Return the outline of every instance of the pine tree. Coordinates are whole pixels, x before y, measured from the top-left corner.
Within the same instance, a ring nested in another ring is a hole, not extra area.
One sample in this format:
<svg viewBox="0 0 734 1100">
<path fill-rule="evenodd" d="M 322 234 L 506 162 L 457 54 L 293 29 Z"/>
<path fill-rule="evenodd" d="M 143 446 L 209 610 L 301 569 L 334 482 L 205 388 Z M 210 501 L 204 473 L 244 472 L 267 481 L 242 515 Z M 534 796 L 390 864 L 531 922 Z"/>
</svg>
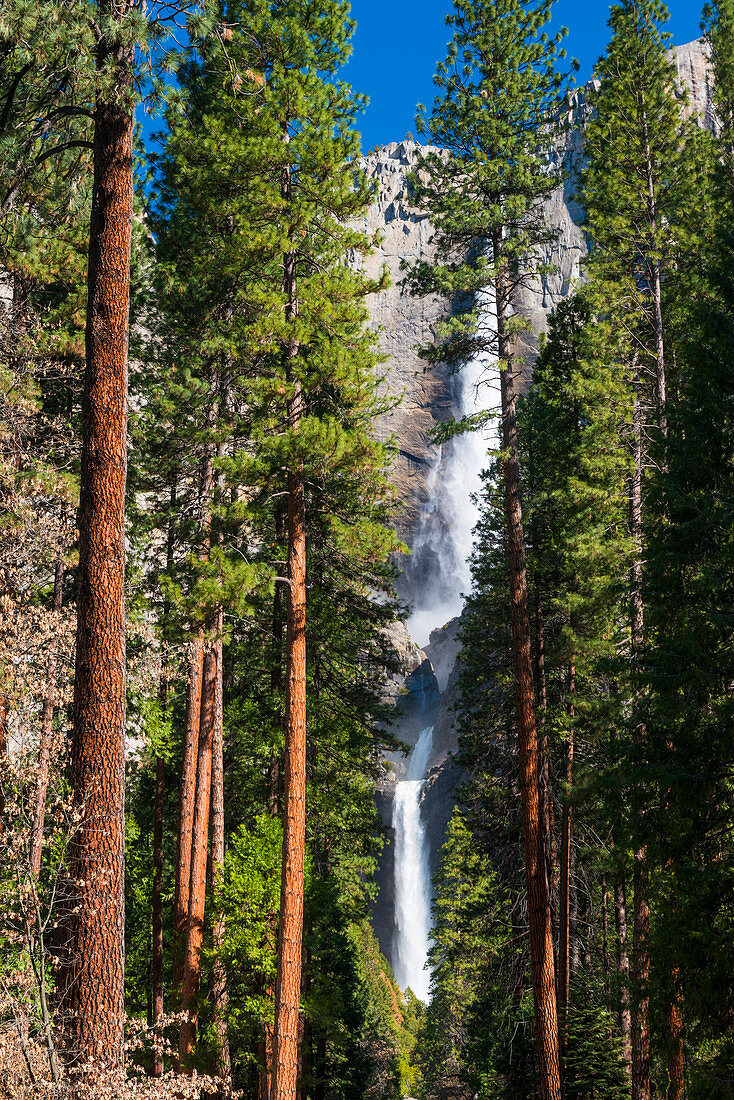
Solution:
<svg viewBox="0 0 734 1100">
<path fill-rule="evenodd" d="M 629 335 L 627 366 L 635 392 L 632 439 L 633 470 L 630 482 L 630 535 L 636 547 L 630 574 L 630 646 L 633 722 L 638 753 L 644 756 L 645 728 L 640 714 L 639 673 L 644 664 L 645 612 L 643 568 L 644 544 L 649 522 L 649 494 L 644 471 L 652 458 L 664 472 L 667 466 L 668 392 L 671 356 L 669 323 L 664 312 L 665 283 L 678 275 L 682 257 L 695 247 L 701 217 L 695 212 L 705 190 L 699 139 L 694 124 L 684 124 L 675 90 L 675 72 L 667 53 L 668 36 L 661 28 L 668 13 L 652 0 L 631 0 L 613 8 L 610 20 L 613 35 L 606 53 L 597 66 L 600 88 L 590 99 L 594 113 L 584 132 L 587 163 L 583 176 L 583 202 L 588 214 L 587 228 L 592 244 L 590 268 L 599 295 L 598 308 L 613 316 Z M 644 1100 L 650 1095 L 650 963 L 649 860 L 641 815 L 635 845 L 632 1072 L 634 1097 Z"/>
<path fill-rule="evenodd" d="M 506 499 L 507 543 L 521 769 L 521 790 L 538 1052 L 541 1068 L 541 1095 L 547 1100 L 560 1096 L 560 1086 L 553 950 L 538 787 L 538 752 L 520 480 L 516 406 L 523 367 L 515 342 L 526 323 L 515 313 L 518 289 L 538 274 L 541 264 L 537 248 L 551 236 L 542 219 L 542 202 L 558 181 L 549 164 L 551 146 L 559 130 L 558 117 L 567 82 L 556 70 L 563 31 L 551 38 L 542 30 L 550 19 L 551 2 L 524 3 L 519 0 L 458 0 L 447 22 L 455 31 L 446 60 L 434 76 L 440 93 L 429 118 L 423 112 L 420 129 L 444 152 L 429 153 L 420 161 L 428 180 L 415 180 L 416 198 L 429 209 L 439 250 L 437 265 L 418 264 L 409 278 L 414 293 L 438 293 L 452 300 L 453 312 L 429 356 L 458 368 L 477 355 L 489 353 L 498 362 L 501 383 L 503 463 Z"/>
</svg>

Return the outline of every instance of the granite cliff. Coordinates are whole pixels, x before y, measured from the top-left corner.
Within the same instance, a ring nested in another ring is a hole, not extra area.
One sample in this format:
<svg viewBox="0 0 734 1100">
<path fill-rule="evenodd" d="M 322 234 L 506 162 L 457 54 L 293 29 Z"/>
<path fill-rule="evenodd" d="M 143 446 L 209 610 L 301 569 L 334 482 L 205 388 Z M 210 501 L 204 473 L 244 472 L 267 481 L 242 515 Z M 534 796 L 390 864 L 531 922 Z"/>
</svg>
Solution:
<svg viewBox="0 0 734 1100">
<path fill-rule="evenodd" d="M 432 229 L 428 215 L 411 203 L 407 179 L 421 151 L 416 143 L 406 140 L 379 148 L 364 158 L 364 169 L 376 185 L 376 197 L 360 226 L 369 232 L 378 231 L 381 244 L 363 265 L 376 276 L 385 266 L 392 284 L 374 299 L 369 312 L 386 359 L 384 384 L 398 403 L 376 426 L 380 438 L 393 437 L 398 451 L 393 476 L 401 503 L 395 519 L 398 532 L 415 554 L 403 560 L 399 591 L 406 603 L 426 603 L 442 586 L 452 590 L 458 603 L 469 578 L 459 559 L 466 556 L 466 532 L 457 541 L 451 497 L 462 491 L 461 479 L 476 477 L 487 447 L 475 446 L 472 452 L 456 456 L 451 443 L 439 449 L 428 440 L 432 427 L 462 411 L 462 379 L 420 359 L 416 349 L 436 338 L 436 326 L 451 305 L 436 298 L 414 299 L 403 289 L 404 265 L 433 258 Z M 392 687 L 401 704 L 396 733 L 409 747 L 414 745 L 423 726 L 433 725 L 433 748 L 421 794 L 421 813 L 430 839 L 431 867 L 434 871 L 461 776 L 451 761 L 456 745 L 458 618 L 447 623 L 439 618 L 422 649 L 397 625 L 394 639 L 403 658 L 404 674 Z M 557 233 L 542 257 L 555 271 L 536 280 L 517 302 L 529 323 L 523 345 L 528 383 L 541 334 L 546 330 L 548 314 L 582 279 L 582 263 L 586 250 L 582 225 L 583 212 L 574 198 L 573 174 L 582 154 L 579 121 L 585 109 L 585 89 L 581 89 L 568 101 L 568 128 L 554 158 L 566 167 L 566 183 L 551 194 L 543 207 L 545 220 Z M 404 757 L 391 755 L 376 789 L 376 799 L 387 837 L 377 877 L 379 890 L 373 923 L 384 953 L 391 957 L 394 934 L 394 873 L 391 817 L 395 783 L 404 773 Z M 688 95 L 688 113 L 709 129 L 713 124 L 710 73 L 702 40 L 672 50 L 680 86 Z M 451 605 L 442 597 L 435 600 L 438 608 Z M 466 524 L 466 501 L 462 502 L 462 521 Z"/>
</svg>

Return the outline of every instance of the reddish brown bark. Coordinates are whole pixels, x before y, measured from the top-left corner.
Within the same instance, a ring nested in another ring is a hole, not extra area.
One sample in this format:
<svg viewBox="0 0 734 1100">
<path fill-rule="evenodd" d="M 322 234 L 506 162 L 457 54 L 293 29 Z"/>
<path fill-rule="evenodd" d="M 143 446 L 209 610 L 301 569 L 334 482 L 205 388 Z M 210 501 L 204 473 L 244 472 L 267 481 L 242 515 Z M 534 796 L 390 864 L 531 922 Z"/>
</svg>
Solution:
<svg viewBox="0 0 734 1100">
<path fill-rule="evenodd" d="M 124 738 L 125 716 L 124 519 L 126 468 L 127 367 L 133 180 L 132 176 L 133 114 L 126 100 L 132 83 L 133 48 L 103 39 L 98 49 L 98 64 L 114 68 L 113 90 L 97 101 L 94 117 L 94 175 L 89 250 L 85 385 L 83 398 L 77 632 L 71 777 L 74 800 L 82 815 L 70 852 L 71 909 L 65 914 L 69 954 L 63 978 L 66 996 L 66 1048 L 70 1057 L 112 1067 L 122 1064 L 124 1019 Z M 101 23 L 125 20 L 130 10 L 129 0 L 105 0 Z"/>
<path fill-rule="evenodd" d="M 509 308 L 509 292 L 503 280 L 498 279 L 496 296 L 499 358 L 508 367 L 500 372 L 502 409 L 503 461 L 514 668 L 516 692 L 520 785 L 530 933 L 530 948 L 541 1100 L 561 1100 L 558 1028 L 551 915 L 545 869 L 538 774 L 538 752 L 523 525 L 520 492 L 520 474 L 516 408 L 516 391 L 510 342 L 505 329 L 505 321 Z M 493 241 L 495 263 L 500 259 L 502 242 L 499 236 Z"/>
<path fill-rule="evenodd" d="M 667 1100 L 685 1100 L 685 1073 L 683 1019 L 683 995 L 679 968 L 674 966 L 672 974 L 672 986 L 668 1008 L 668 1017 L 667 1021 L 669 1050 L 668 1057 L 668 1073 L 669 1083 L 667 1093 Z"/>
<path fill-rule="evenodd" d="M 274 1076 L 270 1100 L 296 1100 L 298 1068 L 298 1032 L 301 980 L 304 894 L 306 766 L 306 550 L 305 489 L 302 458 L 293 457 L 288 476 L 288 508 L 287 517 L 289 593 L 286 626 L 286 664 L 283 847 L 274 1026 Z M 291 366 L 298 354 L 298 342 L 292 336 L 286 347 L 286 366 L 287 380 L 292 389 L 287 405 L 287 424 L 296 434 L 303 414 L 303 397 L 301 381 L 293 377 Z M 283 287 L 286 304 L 285 319 L 294 324 L 298 314 L 295 251 L 284 254 Z M 285 166 L 281 185 L 281 195 L 286 202 L 291 201 L 291 167 Z M 289 130 L 285 126 L 284 143 L 289 143 Z"/>
<path fill-rule="evenodd" d="M 211 800 L 211 873 L 212 891 L 215 896 L 219 885 L 225 858 L 224 781 L 223 689 L 223 674 L 222 615 L 221 610 L 218 615 L 217 667 L 215 691 L 215 706 L 212 751 Z M 228 1082 L 231 1075 L 231 1061 L 226 1019 L 228 1006 L 227 971 L 221 952 L 224 944 L 226 931 L 224 913 L 219 908 L 213 928 L 213 944 L 216 952 L 213 965 L 212 988 L 212 1000 L 215 1016 L 215 1028 L 218 1040 L 217 1075 Z"/>
<path fill-rule="evenodd" d="M 43 839 L 49 771 L 49 763 L 53 729 L 54 709 L 56 689 L 56 677 L 58 658 L 58 646 L 52 642 L 47 669 L 47 687 L 43 707 L 38 760 L 38 771 L 30 845 L 29 860 L 31 872 L 34 878 L 38 877 L 40 871 L 43 845 Z M 62 607 L 63 562 L 59 560 L 55 564 L 53 602 L 53 610 L 58 614 Z"/>
<path fill-rule="evenodd" d="M 182 981 L 190 902 L 191 857 L 193 842 L 193 821 L 197 785 L 198 743 L 201 721 L 202 682 L 204 659 L 204 629 L 200 627 L 191 645 L 188 681 L 187 707 L 181 776 L 178 845 L 174 895 L 174 925 L 175 937 L 172 980 L 175 994 L 179 989 Z M 199 532 L 203 557 L 208 557 L 210 546 L 212 515 L 212 498 L 214 483 L 213 444 L 207 443 L 201 467 L 199 489 Z M 209 422 L 212 427 L 218 410 L 215 399 L 209 413 Z M 217 387 L 217 380 L 213 377 L 210 384 L 213 394 Z"/>
<path fill-rule="evenodd" d="M 174 894 L 174 931 L 175 937 L 172 982 L 175 996 L 179 993 L 183 972 L 183 961 L 188 914 L 194 807 L 195 802 L 204 651 L 203 637 L 201 633 L 191 642 L 189 660 L 187 706 L 185 725 L 181 779 L 177 855 Z"/>
<path fill-rule="evenodd" d="M 294 1100 L 297 1080 L 299 1003 L 300 999 L 305 843 L 306 717 L 306 645 L 305 630 L 306 608 L 306 556 L 304 484 L 301 469 L 289 475 L 289 508 L 288 512 L 290 593 L 286 637 L 287 667 L 286 696 L 284 834 L 275 1012 L 275 1075 L 273 1100 Z M 300 394 L 297 390 L 296 400 L 300 409 Z"/>
<path fill-rule="evenodd" d="M 182 984 L 181 1008 L 188 1018 L 181 1024 L 179 1036 L 179 1062 L 185 1068 L 190 1069 L 198 1019 L 195 1004 L 201 982 L 201 951 L 203 940 L 211 787 L 212 752 L 215 718 L 217 671 L 217 646 L 209 642 L 204 658 L 202 682 L 201 714 L 198 744 L 197 770 L 190 871 L 189 902 Z"/>
</svg>

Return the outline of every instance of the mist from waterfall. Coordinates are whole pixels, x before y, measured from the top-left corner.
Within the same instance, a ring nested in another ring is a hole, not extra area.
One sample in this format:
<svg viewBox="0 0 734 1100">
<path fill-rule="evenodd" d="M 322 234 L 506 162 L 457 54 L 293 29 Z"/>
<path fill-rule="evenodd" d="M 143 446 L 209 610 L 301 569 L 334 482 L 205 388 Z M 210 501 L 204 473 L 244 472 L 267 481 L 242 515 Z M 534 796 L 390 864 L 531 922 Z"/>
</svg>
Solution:
<svg viewBox="0 0 734 1100">
<path fill-rule="evenodd" d="M 392 965 L 398 985 L 405 991 L 409 986 L 417 997 L 425 1002 L 429 999 L 430 973 L 426 966 L 430 940 L 431 918 L 431 888 L 430 853 L 425 824 L 421 819 L 421 794 L 432 749 L 433 726 L 423 729 L 407 761 L 405 779 L 397 782 L 393 802 L 392 825 L 395 837 L 395 857 L 394 872 L 396 933 L 394 938 Z"/>
</svg>

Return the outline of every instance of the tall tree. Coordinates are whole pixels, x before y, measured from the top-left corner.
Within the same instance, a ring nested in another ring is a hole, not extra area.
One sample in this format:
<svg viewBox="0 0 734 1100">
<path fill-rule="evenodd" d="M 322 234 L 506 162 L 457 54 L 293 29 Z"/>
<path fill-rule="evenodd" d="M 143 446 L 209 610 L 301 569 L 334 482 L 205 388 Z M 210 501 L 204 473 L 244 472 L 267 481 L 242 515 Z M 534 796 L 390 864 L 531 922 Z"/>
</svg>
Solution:
<svg viewBox="0 0 734 1100">
<path fill-rule="evenodd" d="M 694 211 L 702 193 L 700 144 L 695 124 L 684 125 L 675 88 L 675 71 L 667 52 L 666 9 L 654 0 L 627 0 L 611 10 L 612 41 L 596 67 L 601 85 L 591 98 L 594 114 L 585 129 L 586 168 L 583 177 L 583 195 L 592 247 L 590 266 L 599 291 L 599 308 L 612 312 L 629 335 L 627 366 L 634 393 L 632 444 L 633 469 L 630 481 L 630 534 L 635 548 L 630 571 L 630 643 L 632 719 L 638 755 L 644 760 L 646 732 L 641 714 L 640 673 L 643 668 L 646 632 L 643 566 L 649 502 L 645 471 L 655 461 L 664 473 L 667 463 L 668 411 L 667 381 L 671 348 L 666 349 L 665 282 L 680 267 L 680 257 L 694 245 L 699 227 Z M 643 815 L 639 816 L 635 830 L 633 937 L 632 1076 L 635 1100 L 647 1100 L 650 1094 L 650 968 L 649 863 Z"/>
<path fill-rule="evenodd" d="M 537 1041 L 543 1100 L 559 1098 L 561 1089 L 552 931 L 539 796 L 537 735 L 522 508 L 516 405 L 524 367 L 515 340 L 527 324 L 517 312 L 517 290 L 537 276 L 540 265 L 538 247 L 552 238 L 542 216 L 543 202 L 559 179 L 549 167 L 549 148 L 558 132 L 559 104 L 569 84 L 557 71 L 563 32 L 550 37 L 542 30 L 551 17 L 552 1 L 492 0 L 457 0 L 447 21 L 455 33 L 446 59 L 433 78 L 440 90 L 431 115 L 421 114 L 419 129 L 448 154 L 431 153 L 421 159 L 422 177 L 415 180 L 418 201 L 429 208 L 438 246 L 438 265 L 418 264 L 409 277 L 414 293 L 438 293 L 452 300 L 453 313 L 429 357 L 459 367 L 475 356 L 490 353 L 500 366 L 502 453 L 521 783 L 523 828 Z"/>
<path fill-rule="evenodd" d="M 90 236 L 79 538 L 78 616 L 72 756 L 72 791 L 81 816 L 71 858 L 73 896 L 69 921 L 69 960 L 65 977 L 70 1055 L 84 1062 L 89 1058 L 114 1068 L 122 1063 L 124 1024 L 124 751 L 125 721 L 124 522 L 126 470 L 127 376 L 133 162 L 132 93 L 134 48 L 124 24 L 132 7 L 125 1 L 112 0 L 103 10 L 104 29 L 97 45 L 97 63 L 104 76 L 94 111 L 94 182 Z"/>
</svg>

